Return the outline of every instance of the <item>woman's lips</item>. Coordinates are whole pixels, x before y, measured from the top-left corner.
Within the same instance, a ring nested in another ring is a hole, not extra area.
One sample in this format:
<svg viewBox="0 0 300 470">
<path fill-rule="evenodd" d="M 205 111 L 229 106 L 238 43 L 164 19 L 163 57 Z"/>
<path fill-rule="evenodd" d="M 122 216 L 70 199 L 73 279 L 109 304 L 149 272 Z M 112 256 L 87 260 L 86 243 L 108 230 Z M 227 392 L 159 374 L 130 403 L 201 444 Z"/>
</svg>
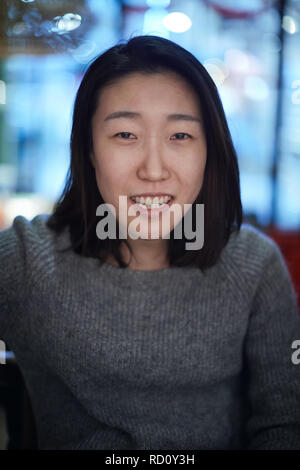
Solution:
<svg viewBox="0 0 300 470">
<path fill-rule="evenodd" d="M 163 213 L 169 210 L 170 206 L 172 205 L 174 201 L 174 197 L 173 197 L 168 201 L 169 202 L 164 204 L 159 208 L 152 209 L 150 208 L 145 208 L 142 204 L 135 202 L 130 199 L 132 205 L 136 206 L 139 211 L 140 211 L 141 215 L 151 216 L 154 215 L 158 215 L 161 213 Z"/>
</svg>

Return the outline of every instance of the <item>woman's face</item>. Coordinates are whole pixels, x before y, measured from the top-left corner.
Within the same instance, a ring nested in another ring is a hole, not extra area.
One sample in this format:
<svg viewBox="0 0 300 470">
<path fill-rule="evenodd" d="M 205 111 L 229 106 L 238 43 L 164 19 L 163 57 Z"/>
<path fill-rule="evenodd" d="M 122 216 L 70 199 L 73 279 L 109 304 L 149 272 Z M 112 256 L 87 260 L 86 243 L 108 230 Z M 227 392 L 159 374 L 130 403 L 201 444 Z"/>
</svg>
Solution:
<svg viewBox="0 0 300 470">
<path fill-rule="evenodd" d="M 126 196 L 127 208 L 136 204 L 130 197 L 147 193 L 162 194 L 173 196 L 171 203 L 179 205 L 182 215 L 167 216 L 166 212 L 157 214 L 150 223 L 156 224 L 159 235 L 155 237 L 160 238 L 165 234 L 160 219 L 168 216 L 170 232 L 182 218 L 186 212 L 185 204 L 193 204 L 202 186 L 206 160 L 206 144 L 198 98 L 192 88 L 179 76 L 171 72 L 148 74 L 137 73 L 131 74 L 104 88 L 100 95 L 97 108 L 92 120 L 93 151 L 91 157 L 95 171 L 98 187 L 104 201 L 114 206 L 119 223 L 119 196 Z M 141 238 L 155 238 L 151 235 L 149 214 L 141 219 L 141 226 L 136 229 L 144 234 Z M 128 215 L 128 210 L 125 215 L 127 222 L 127 226 L 140 215 Z M 148 219 L 147 226 L 143 225 Z"/>
</svg>

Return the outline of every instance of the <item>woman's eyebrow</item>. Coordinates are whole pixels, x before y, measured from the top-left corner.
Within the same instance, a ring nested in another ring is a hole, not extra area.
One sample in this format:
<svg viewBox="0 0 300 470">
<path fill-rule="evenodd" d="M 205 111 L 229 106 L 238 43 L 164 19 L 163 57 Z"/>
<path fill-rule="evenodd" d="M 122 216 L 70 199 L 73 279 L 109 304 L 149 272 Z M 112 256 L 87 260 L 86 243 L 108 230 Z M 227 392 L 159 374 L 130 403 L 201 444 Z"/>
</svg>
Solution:
<svg viewBox="0 0 300 470">
<path fill-rule="evenodd" d="M 123 110 L 125 111 L 117 111 L 110 114 L 105 117 L 104 121 L 121 118 L 130 118 L 134 119 L 142 117 L 140 113 L 136 112 L 128 111 Z M 179 113 L 177 113 L 173 114 L 167 115 L 167 120 L 170 121 L 176 121 L 180 120 L 189 121 L 193 121 L 201 123 L 202 122 L 200 118 L 192 115 Z"/>
</svg>

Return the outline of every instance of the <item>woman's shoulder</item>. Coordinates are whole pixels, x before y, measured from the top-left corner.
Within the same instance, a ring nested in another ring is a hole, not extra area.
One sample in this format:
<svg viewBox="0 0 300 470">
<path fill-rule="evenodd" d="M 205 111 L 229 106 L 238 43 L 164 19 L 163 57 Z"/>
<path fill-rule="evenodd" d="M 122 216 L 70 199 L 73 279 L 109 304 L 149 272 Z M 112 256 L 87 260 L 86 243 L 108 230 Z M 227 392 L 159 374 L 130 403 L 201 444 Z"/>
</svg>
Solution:
<svg viewBox="0 0 300 470">
<path fill-rule="evenodd" d="M 54 240 L 54 233 L 51 229 L 47 227 L 46 223 L 49 217 L 49 214 L 40 214 L 31 219 L 26 218 L 25 216 L 19 215 L 14 218 L 11 226 L 1 231 L 0 232 L 0 246 L 2 249 L 9 246 L 11 243 L 21 245 L 28 248 L 29 250 L 39 245 L 51 244 Z"/>
<path fill-rule="evenodd" d="M 228 242 L 222 251 L 218 266 L 223 275 L 224 279 L 231 280 L 232 284 L 243 289 L 250 290 L 262 282 L 268 277 L 284 277 L 290 279 L 287 266 L 280 249 L 276 242 L 262 230 L 247 223 L 243 223 L 238 231 L 232 232 Z"/>
<path fill-rule="evenodd" d="M 19 268 L 22 272 L 27 272 L 41 266 L 45 268 L 50 268 L 55 261 L 55 256 L 56 248 L 63 236 L 58 237 L 56 233 L 47 226 L 47 221 L 50 216 L 49 214 L 40 214 L 31 219 L 29 219 L 21 215 L 14 218 L 12 225 L 4 230 L 0 231 L 0 261 L 6 270 Z"/>
<path fill-rule="evenodd" d="M 54 244 L 54 235 L 46 225 L 47 220 L 49 216 L 46 214 L 40 214 L 29 220 L 23 216 L 18 216 L 14 218 L 11 226 L 1 231 L 0 232 L 0 306 L 2 310 L 7 310 L 13 301 L 21 301 L 25 292 L 28 292 L 28 287 L 33 288 L 36 280 L 40 279 L 45 274 L 51 273 L 55 267 Z"/>
<path fill-rule="evenodd" d="M 273 256 L 280 255 L 280 249 L 274 240 L 262 230 L 248 223 L 243 223 L 239 231 L 232 232 L 224 251 L 225 253 L 238 260 L 253 264 L 260 265 L 266 263 Z"/>
</svg>

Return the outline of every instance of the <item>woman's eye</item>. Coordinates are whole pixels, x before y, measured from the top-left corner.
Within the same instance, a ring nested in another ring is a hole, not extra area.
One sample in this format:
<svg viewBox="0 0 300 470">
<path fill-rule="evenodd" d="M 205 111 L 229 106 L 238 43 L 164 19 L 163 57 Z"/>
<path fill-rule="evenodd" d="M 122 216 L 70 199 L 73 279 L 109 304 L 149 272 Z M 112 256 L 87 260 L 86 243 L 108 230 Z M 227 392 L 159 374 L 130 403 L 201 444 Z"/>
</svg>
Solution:
<svg viewBox="0 0 300 470">
<path fill-rule="evenodd" d="M 128 140 L 130 135 L 132 136 L 134 135 L 128 132 L 121 132 L 119 133 L 118 133 L 114 136 L 118 136 L 116 137 L 120 136 L 120 137 L 125 139 Z"/>
<path fill-rule="evenodd" d="M 120 132 L 114 135 L 117 137 L 121 137 L 123 139 L 127 140 L 131 140 L 135 138 L 135 137 L 132 133 L 128 132 Z M 192 135 L 185 133 L 177 133 L 170 139 L 175 140 L 186 140 L 192 137 L 190 136 Z M 175 139 L 172 138 L 175 137 Z"/>
<path fill-rule="evenodd" d="M 191 135 L 190 135 L 186 133 L 177 133 L 172 137 L 176 136 L 178 137 L 179 135 L 179 138 L 174 139 L 176 140 L 185 140 L 191 138 Z"/>
</svg>

